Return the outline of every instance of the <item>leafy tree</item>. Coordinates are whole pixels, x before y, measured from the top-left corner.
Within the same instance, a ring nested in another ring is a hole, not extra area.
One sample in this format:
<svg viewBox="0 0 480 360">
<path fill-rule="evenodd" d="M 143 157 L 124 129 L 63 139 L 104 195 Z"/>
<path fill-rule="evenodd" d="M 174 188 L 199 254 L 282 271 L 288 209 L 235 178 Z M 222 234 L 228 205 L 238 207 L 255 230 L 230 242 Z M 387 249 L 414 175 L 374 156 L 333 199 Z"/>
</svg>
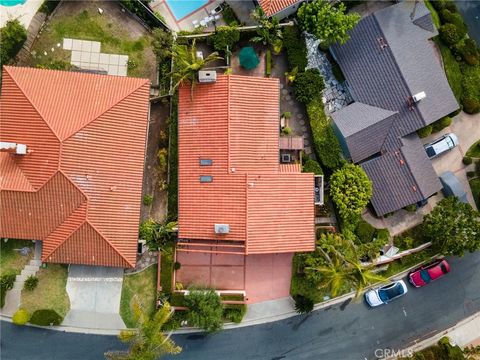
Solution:
<svg viewBox="0 0 480 360">
<path fill-rule="evenodd" d="M 351 14 L 346 14 L 346 6 L 341 2 L 337 5 L 333 5 L 329 2 L 325 0 L 314 0 L 310 3 L 305 2 L 300 8 L 297 13 L 297 17 L 301 28 L 305 31 L 314 35 L 323 43 L 329 45 L 337 42 L 344 43 L 349 39 L 348 31 L 352 29 L 357 24 L 360 19 L 360 15 L 355 13 Z"/>
<path fill-rule="evenodd" d="M 309 173 L 313 173 L 316 175 L 323 175 L 323 171 L 320 165 L 317 161 L 310 159 L 309 159 L 305 161 L 302 171 L 305 172 Z"/>
<path fill-rule="evenodd" d="M 261 7 L 256 7 L 251 15 L 252 19 L 258 22 L 260 26 L 256 31 L 258 35 L 250 39 L 252 42 L 261 43 L 265 46 L 271 46 L 276 54 L 280 53 L 283 46 L 283 34 L 280 26 L 279 19 L 276 17 L 268 18 L 264 12 Z"/>
<path fill-rule="evenodd" d="M 208 332 L 214 332 L 218 331 L 222 328 L 223 324 L 222 318 L 223 314 L 223 308 L 220 297 L 214 290 L 208 289 L 205 290 L 201 289 L 190 289 L 189 293 L 184 297 L 185 304 L 189 309 L 187 316 L 188 322 L 197 327 L 203 329 Z"/>
<path fill-rule="evenodd" d="M 20 23 L 18 19 L 8 20 L 5 25 L 5 26 L 0 29 L 0 37 L 1 41 L 0 52 L 0 66 L 7 63 L 7 62 L 15 57 L 22 47 L 24 43 L 27 38 L 27 33 L 25 27 Z"/>
<path fill-rule="evenodd" d="M 432 212 L 426 216 L 423 225 L 425 239 L 431 241 L 435 250 L 447 255 L 451 255 L 462 256 L 465 251 L 474 252 L 480 248 L 480 213 L 472 208 L 470 204 L 461 203 L 456 197 L 448 197 L 439 202 Z"/>
<path fill-rule="evenodd" d="M 293 296 L 295 303 L 295 309 L 298 313 L 303 314 L 309 313 L 313 310 L 314 306 L 314 302 L 310 298 L 300 295 L 297 295 Z"/>
<path fill-rule="evenodd" d="M 347 221 L 360 215 L 362 211 L 367 205 L 371 198 L 372 194 L 372 184 L 361 167 L 353 164 L 345 164 L 342 168 L 335 171 L 332 175 L 330 181 L 330 194 L 337 207 L 342 218 Z"/>
<path fill-rule="evenodd" d="M 171 33 L 162 29 L 157 27 L 152 32 L 152 37 L 151 44 L 153 48 L 153 52 L 155 53 L 158 62 L 161 62 L 171 57 L 171 53 L 172 53 L 171 49 L 173 44 L 173 38 Z"/>
<path fill-rule="evenodd" d="M 130 343 L 128 351 L 113 351 L 105 353 L 106 360 L 155 360 L 163 356 L 179 354 L 182 349 L 174 343 L 170 337 L 171 333 L 165 335 L 163 329 L 164 325 L 171 317 L 173 312 L 168 302 L 165 302 L 161 308 L 152 316 L 150 317 L 139 303 L 136 297 L 132 304 L 133 313 L 137 324 L 137 329 L 130 329 L 122 331 L 119 336 L 120 341 Z"/>
<path fill-rule="evenodd" d="M 287 26 L 283 28 L 283 44 L 286 51 L 288 65 L 290 71 L 296 70 L 297 71 L 303 72 L 307 64 L 307 50 L 305 42 L 298 27 L 299 26 Z"/>
<path fill-rule="evenodd" d="M 304 72 L 297 74 L 294 83 L 294 93 L 297 100 L 305 104 L 309 103 L 313 100 L 321 97 L 321 93 L 324 88 L 324 82 L 322 77 L 318 69 L 310 68 L 312 69 L 308 69 Z"/>
<path fill-rule="evenodd" d="M 230 56 L 233 46 L 240 40 L 240 34 L 239 30 L 235 27 L 225 26 L 218 26 L 216 32 L 213 36 L 213 43 L 215 51 L 225 51 Z M 228 47 L 228 52 L 226 51 Z"/>
<path fill-rule="evenodd" d="M 189 83 L 191 87 L 191 98 L 193 101 L 193 93 L 194 87 L 197 81 L 198 72 L 207 66 L 207 65 L 216 60 L 222 59 L 218 54 L 218 52 L 213 52 L 203 59 L 197 57 L 197 51 L 195 39 L 191 46 L 183 45 L 178 44 L 174 46 L 173 56 L 175 65 L 175 69 L 172 75 L 175 81 L 174 88 L 177 88 L 180 84 Z"/>
<path fill-rule="evenodd" d="M 439 28 L 440 37 L 448 46 L 452 46 L 458 43 L 465 35 L 464 33 L 459 31 L 457 27 L 453 24 L 449 23 L 446 23 Z"/>
</svg>

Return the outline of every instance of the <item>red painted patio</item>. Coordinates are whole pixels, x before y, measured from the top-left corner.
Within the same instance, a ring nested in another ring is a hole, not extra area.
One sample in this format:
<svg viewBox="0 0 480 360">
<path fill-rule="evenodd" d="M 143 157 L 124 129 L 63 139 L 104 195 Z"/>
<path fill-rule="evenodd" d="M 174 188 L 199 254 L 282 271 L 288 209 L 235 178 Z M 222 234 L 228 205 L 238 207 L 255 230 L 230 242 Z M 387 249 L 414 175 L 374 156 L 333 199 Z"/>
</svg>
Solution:
<svg viewBox="0 0 480 360">
<path fill-rule="evenodd" d="M 181 263 L 181 269 L 176 271 L 176 282 L 185 285 L 190 284 L 201 285 L 221 290 L 245 290 L 247 295 L 246 303 L 255 303 L 289 296 L 291 269 L 292 253 L 252 255 L 248 256 L 208 253 L 177 252 L 177 261 Z"/>
</svg>

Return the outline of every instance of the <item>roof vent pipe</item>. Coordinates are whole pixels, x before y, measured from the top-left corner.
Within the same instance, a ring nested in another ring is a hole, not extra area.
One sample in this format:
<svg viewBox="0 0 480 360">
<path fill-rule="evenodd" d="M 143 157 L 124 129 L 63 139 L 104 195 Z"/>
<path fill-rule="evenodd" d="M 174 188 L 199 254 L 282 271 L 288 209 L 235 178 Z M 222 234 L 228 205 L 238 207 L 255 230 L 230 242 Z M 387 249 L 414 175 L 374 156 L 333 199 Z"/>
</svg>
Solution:
<svg viewBox="0 0 480 360">
<path fill-rule="evenodd" d="M 14 153 L 18 155 L 26 155 L 26 154 L 31 151 L 27 151 L 27 145 L 10 142 L 0 142 L 0 151 L 4 151 Z"/>
</svg>

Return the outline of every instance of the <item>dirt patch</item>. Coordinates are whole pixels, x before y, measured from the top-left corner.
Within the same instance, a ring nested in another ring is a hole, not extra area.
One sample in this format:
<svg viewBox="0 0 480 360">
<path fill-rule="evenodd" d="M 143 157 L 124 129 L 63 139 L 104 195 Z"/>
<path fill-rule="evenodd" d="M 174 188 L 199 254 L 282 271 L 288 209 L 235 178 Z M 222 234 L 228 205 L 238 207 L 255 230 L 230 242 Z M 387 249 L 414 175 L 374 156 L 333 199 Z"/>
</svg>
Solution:
<svg viewBox="0 0 480 360">
<path fill-rule="evenodd" d="M 158 155 L 159 150 L 163 148 L 168 148 L 168 130 L 169 102 L 166 100 L 151 105 L 151 109 L 148 138 L 146 153 L 146 157 L 143 181 L 143 189 L 142 198 L 146 195 L 154 196 L 151 205 L 146 205 L 142 202 L 141 217 L 142 221 L 148 218 L 152 218 L 156 221 L 161 222 L 165 219 L 166 215 L 167 198 L 166 185 L 167 176 L 166 171 L 162 171 L 160 167 Z"/>
</svg>

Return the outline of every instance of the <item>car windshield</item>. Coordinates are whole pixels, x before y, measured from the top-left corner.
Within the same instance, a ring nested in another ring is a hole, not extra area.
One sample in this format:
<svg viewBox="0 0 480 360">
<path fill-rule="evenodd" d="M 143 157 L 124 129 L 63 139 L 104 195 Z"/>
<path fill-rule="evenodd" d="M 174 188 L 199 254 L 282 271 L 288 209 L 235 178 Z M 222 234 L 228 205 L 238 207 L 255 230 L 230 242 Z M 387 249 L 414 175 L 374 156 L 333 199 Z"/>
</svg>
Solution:
<svg viewBox="0 0 480 360">
<path fill-rule="evenodd" d="M 431 281 L 431 278 L 427 270 L 421 270 L 420 275 L 422 279 L 425 283 L 427 283 Z"/>
<path fill-rule="evenodd" d="M 384 302 L 388 301 L 402 294 L 403 294 L 403 290 L 402 286 L 398 283 L 393 286 L 389 285 L 388 287 L 380 289 L 378 293 L 381 300 Z"/>
<path fill-rule="evenodd" d="M 450 137 L 447 137 L 446 140 L 447 145 L 451 148 L 452 146 L 453 148 L 453 142 Z"/>
<path fill-rule="evenodd" d="M 442 263 L 440 266 L 441 269 L 444 274 L 448 273 L 448 271 L 445 265 Z"/>
</svg>

